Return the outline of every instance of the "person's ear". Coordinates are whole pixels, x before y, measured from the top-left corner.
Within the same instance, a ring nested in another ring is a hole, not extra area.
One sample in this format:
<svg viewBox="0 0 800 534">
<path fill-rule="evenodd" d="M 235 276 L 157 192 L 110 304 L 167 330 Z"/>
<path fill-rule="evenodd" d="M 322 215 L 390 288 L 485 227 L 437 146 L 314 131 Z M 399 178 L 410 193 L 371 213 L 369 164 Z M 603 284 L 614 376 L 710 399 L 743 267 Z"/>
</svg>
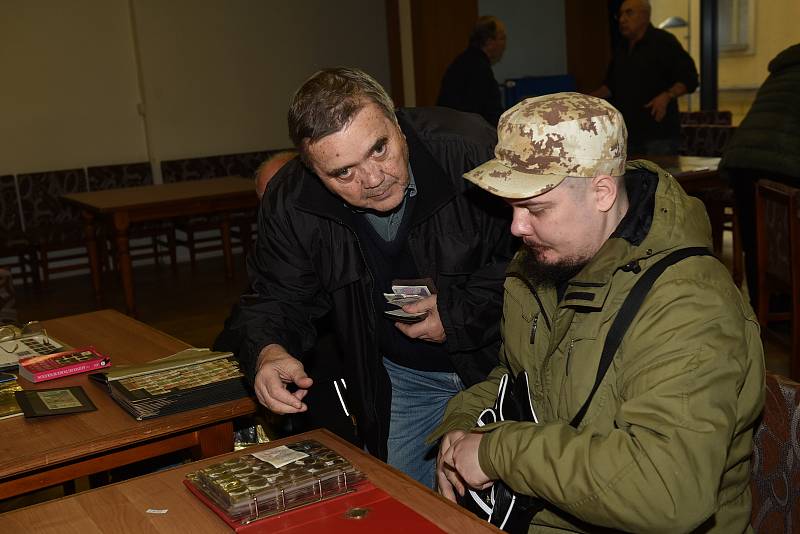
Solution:
<svg viewBox="0 0 800 534">
<path fill-rule="evenodd" d="M 619 191 L 617 180 L 613 177 L 609 175 L 598 175 L 592 179 L 592 187 L 595 205 L 598 211 L 605 212 L 609 211 L 615 204 Z"/>
</svg>

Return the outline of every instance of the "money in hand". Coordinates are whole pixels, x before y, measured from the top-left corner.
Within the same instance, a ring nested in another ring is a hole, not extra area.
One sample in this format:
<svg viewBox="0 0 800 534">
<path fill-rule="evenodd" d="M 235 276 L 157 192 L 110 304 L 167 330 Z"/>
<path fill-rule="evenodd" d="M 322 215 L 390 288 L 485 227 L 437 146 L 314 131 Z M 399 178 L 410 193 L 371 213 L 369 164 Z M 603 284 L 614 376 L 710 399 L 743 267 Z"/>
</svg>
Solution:
<svg viewBox="0 0 800 534">
<path fill-rule="evenodd" d="M 391 304 L 399 307 L 416 302 L 430 296 L 431 295 L 429 289 L 425 286 L 392 286 L 393 293 L 384 293 L 384 296 L 387 302 Z"/>
<path fill-rule="evenodd" d="M 414 285 L 410 286 L 400 285 L 393 285 L 392 288 L 393 293 L 384 293 L 384 297 L 389 304 L 396 306 L 400 308 L 405 305 L 417 302 L 431 295 L 428 287 L 421 285 Z M 390 318 L 396 321 L 405 322 L 417 322 L 422 320 L 428 315 L 427 311 L 412 313 L 406 312 L 400 309 L 383 312 Z"/>
</svg>

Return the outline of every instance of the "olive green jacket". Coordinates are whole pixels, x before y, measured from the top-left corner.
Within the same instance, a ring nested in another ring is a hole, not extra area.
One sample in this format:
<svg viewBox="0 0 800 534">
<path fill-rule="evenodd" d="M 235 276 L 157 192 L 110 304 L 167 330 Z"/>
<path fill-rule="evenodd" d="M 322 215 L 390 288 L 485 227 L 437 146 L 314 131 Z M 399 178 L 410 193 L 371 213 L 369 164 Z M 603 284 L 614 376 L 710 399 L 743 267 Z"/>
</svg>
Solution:
<svg viewBox="0 0 800 534">
<path fill-rule="evenodd" d="M 520 251 L 509 269 L 505 285 L 501 363 L 485 380 L 453 398 L 434 437 L 454 429 L 472 429 L 480 411 L 493 404 L 501 374 L 528 371 L 531 399 L 540 422 L 503 422 L 476 429 L 485 433 L 479 448 L 480 467 L 492 479 L 501 479 L 517 492 L 539 497 L 551 504 L 534 518 L 529 532 L 597 531 L 599 527 L 635 532 L 742 532 L 749 529 L 751 498 L 748 485 L 754 423 L 763 406 L 764 362 L 757 320 L 723 265 L 712 256 L 690 257 L 668 268 L 657 280 L 632 323 L 578 430 L 568 424 L 591 392 L 608 328 L 639 275 L 623 266 L 638 264 L 642 272 L 672 250 L 694 246 L 710 246 L 710 226 L 701 202 L 686 195 L 674 178 L 650 162 L 631 162 L 627 171 L 654 185 L 658 173 L 651 219 L 643 216 L 638 244 L 613 235 L 584 269 L 570 281 L 560 303 L 553 287 L 533 287 L 519 270 Z"/>
</svg>

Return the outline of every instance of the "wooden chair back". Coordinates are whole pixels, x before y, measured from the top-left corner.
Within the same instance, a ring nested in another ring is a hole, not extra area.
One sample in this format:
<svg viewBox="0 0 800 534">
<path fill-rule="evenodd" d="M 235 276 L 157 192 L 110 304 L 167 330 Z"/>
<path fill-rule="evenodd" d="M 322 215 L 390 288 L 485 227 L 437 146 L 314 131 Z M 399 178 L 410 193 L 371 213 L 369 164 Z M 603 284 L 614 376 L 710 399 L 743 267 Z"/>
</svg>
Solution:
<svg viewBox="0 0 800 534">
<path fill-rule="evenodd" d="M 791 321 L 791 343 L 792 347 L 791 378 L 800 381 L 800 362 L 797 357 L 800 346 L 800 276 L 800 212 L 798 212 L 798 195 L 800 189 L 778 182 L 762 178 L 756 185 L 756 232 L 759 294 L 756 310 L 762 329 L 766 328 L 769 322 L 787 320 Z M 778 295 L 785 295 L 784 309 L 770 311 L 771 303 L 776 304 L 773 298 Z"/>
</svg>

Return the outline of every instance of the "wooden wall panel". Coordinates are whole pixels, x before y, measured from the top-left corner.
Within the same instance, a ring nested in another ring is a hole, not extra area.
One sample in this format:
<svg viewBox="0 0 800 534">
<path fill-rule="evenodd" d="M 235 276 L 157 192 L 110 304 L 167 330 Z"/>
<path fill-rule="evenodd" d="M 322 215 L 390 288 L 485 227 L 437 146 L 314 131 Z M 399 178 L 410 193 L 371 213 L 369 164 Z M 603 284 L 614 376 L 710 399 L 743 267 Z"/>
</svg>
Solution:
<svg viewBox="0 0 800 534">
<path fill-rule="evenodd" d="M 610 41 L 608 22 L 608 3 L 604 1 L 565 0 L 565 12 L 567 55 L 567 62 L 568 72 L 574 76 L 576 80 L 578 91 L 589 92 L 600 86 L 604 79 L 607 67 L 611 58 Z"/>
<path fill-rule="evenodd" d="M 398 0 L 385 0 L 388 48 L 390 73 L 390 94 L 396 107 L 401 107 L 405 105 L 405 100 L 403 86 L 400 28 L 399 5 Z"/>
<path fill-rule="evenodd" d="M 416 106 L 430 106 L 435 104 L 442 77 L 447 67 L 458 54 L 465 49 L 470 32 L 478 17 L 478 0 L 411 0 L 411 10 L 412 22 L 416 100 Z"/>
</svg>

